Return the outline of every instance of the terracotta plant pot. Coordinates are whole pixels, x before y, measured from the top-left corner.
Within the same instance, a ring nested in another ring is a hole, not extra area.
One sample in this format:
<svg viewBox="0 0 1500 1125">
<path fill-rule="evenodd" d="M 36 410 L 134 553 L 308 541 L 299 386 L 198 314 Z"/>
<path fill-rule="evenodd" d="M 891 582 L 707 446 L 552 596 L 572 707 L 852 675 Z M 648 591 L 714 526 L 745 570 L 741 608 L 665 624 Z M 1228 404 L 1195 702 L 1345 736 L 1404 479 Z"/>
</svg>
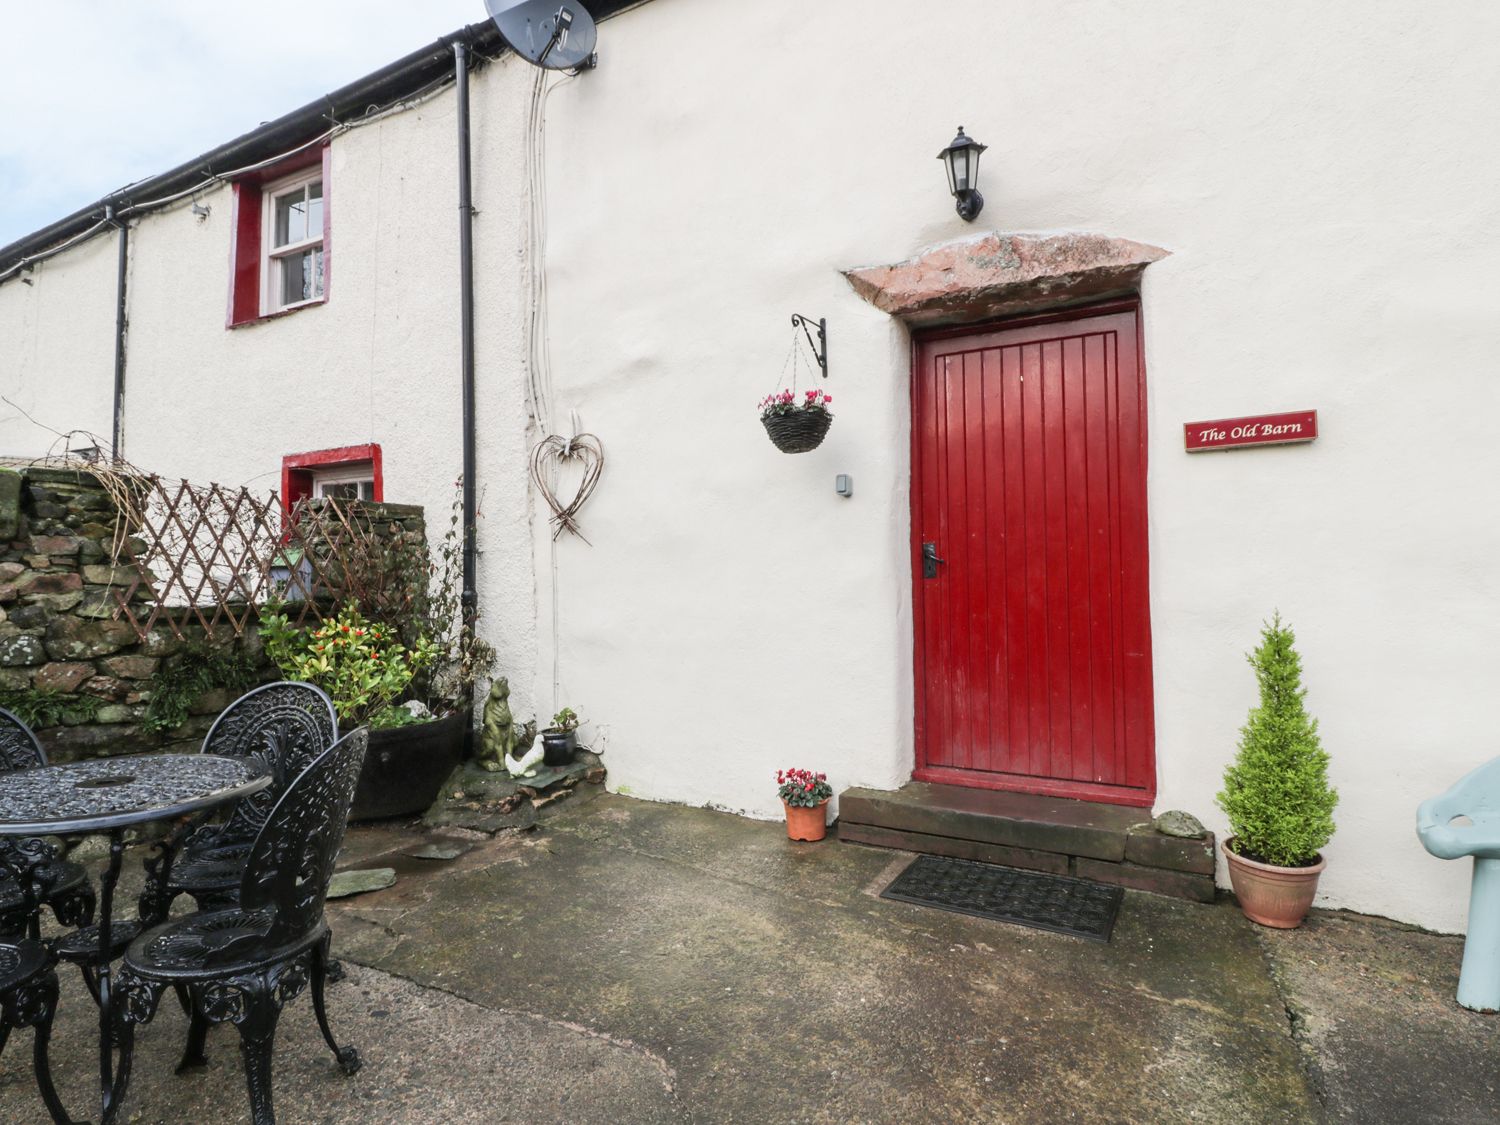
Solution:
<svg viewBox="0 0 1500 1125">
<path fill-rule="evenodd" d="M 1269 927 L 1289 929 L 1300 926 L 1312 904 L 1320 875 L 1327 864 L 1320 854 L 1315 864 L 1307 867 L 1289 868 L 1261 863 L 1236 854 L 1232 849 L 1234 838 L 1222 842 L 1232 886 L 1244 914 L 1252 921 Z"/>
<path fill-rule="evenodd" d="M 788 805 L 783 801 L 786 818 L 787 833 L 790 840 L 815 841 L 824 839 L 826 832 L 826 808 L 828 801 L 826 799 L 814 807 L 800 807 Z"/>
</svg>

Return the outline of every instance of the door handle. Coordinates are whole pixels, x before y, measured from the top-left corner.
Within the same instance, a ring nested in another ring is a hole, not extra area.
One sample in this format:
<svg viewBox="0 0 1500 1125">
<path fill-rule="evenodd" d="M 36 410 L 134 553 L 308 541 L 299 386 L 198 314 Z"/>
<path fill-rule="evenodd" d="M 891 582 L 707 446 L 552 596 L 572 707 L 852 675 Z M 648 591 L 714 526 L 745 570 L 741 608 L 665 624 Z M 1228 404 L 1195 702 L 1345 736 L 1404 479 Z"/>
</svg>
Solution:
<svg viewBox="0 0 1500 1125">
<path fill-rule="evenodd" d="M 935 542 L 922 542 L 921 549 L 924 579 L 933 579 L 937 577 L 937 564 L 946 564 L 946 560 L 938 557 Z"/>
</svg>

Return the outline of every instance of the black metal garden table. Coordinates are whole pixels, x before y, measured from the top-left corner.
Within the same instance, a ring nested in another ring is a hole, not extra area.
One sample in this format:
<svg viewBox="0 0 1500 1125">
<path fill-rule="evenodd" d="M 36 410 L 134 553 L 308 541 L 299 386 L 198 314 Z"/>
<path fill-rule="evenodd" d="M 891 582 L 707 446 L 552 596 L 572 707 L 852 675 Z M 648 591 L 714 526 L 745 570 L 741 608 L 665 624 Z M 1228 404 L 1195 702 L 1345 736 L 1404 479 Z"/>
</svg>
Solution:
<svg viewBox="0 0 1500 1125">
<path fill-rule="evenodd" d="M 126 829 L 146 823 L 201 814 L 270 785 L 271 777 L 248 760 L 203 754 L 183 755 L 166 754 L 97 759 L 36 767 L 0 776 L 0 837 L 108 835 L 110 856 L 100 879 L 97 978 L 100 1019 L 100 1071 L 104 1119 L 111 1117 L 112 1043 L 110 1016 L 110 967 L 113 892 L 121 870 Z"/>
</svg>

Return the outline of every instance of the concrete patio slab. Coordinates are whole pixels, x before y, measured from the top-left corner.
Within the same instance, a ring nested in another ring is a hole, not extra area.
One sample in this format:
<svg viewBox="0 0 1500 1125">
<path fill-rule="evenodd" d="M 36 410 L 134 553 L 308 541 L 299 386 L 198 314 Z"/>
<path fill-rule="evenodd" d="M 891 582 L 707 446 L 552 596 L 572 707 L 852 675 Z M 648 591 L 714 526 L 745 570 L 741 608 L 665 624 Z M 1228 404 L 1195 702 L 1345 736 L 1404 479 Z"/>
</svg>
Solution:
<svg viewBox="0 0 1500 1125">
<path fill-rule="evenodd" d="M 700 1121 L 1302 1121 L 1319 1112 L 1256 940 L 1236 911 L 1131 894 L 1109 946 L 878 899 L 875 895 L 909 857 L 835 843 L 791 845 L 779 825 L 609 796 L 565 808 L 539 835 L 483 845 L 446 872 L 337 906 L 343 955 L 496 1008 L 527 1011 L 624 1039 L 668 1061 L 682 1105 Z M 399 841 L 362 834 L 354 863 L 380 864 Z"/>
<path fill-rule="evenodd" d="M 330 904 L 329 913 L 351 979 L 329 992 L 337 1030 L 365 1053 L 366 1069 L 345 1080 L 322 1044 L 305 998 L 283 1016 L 275 1087 L 284 1122 L 947 1122 L 1298 1122 L 1475 1121 L 1495 1116 L 1500 1022 L 1461 1011 L 1451 1001 L 1461 943 L 1378 920 L 1316 911 L 1303 931 L 1276 934 L 1250 925 L 1229 900 L 1206 906 L 1130 891 L 1108 946 L 877 898 L 909 856 L 841 843 L 789 844 L 780 826 L 711 811 L 645 803 L 588 789 L 545 812 L 539 832 L 487 836 L 386 825 L 352 829 L 342 865 L 396 869 L 394 887 Z M 129 1110 L 136 1123 L 248 1120 L 233 1029 L 215 1030 L 209 1069 L 183 1078 L 171 1074 L 186 1022 L 167 1002 L 142 1041 Z M 55 1053 L 62 1094 L 80 1115 L 95 1115 L 90 1007 L 75 978 L 69 975 Z M 0 1121 L 42 1121 L 23 1032 L 0 1061 Z M 446 861 L 411 856 L 430 843 L 461 853 Z"/>
<path fill-rule="evenodd" d="M 686 1121 L 672 1091 L 667 1067 L 645 1052 L 580 1029 L 563 1027 L 538 1017 L 497 1011 L 372 970 L 349 965 L 347 979 L 329 990 L 330 1018 L 341 1041 L 358 1046 L 366 1066 L 352 1078 L 342 1075 L 319 1034 L 309 998 L 304 995 L 286 1008 L 279 1024 L 274 1078 L 277 1118 L 288 1125 L 371 1125 L 384 1122 L 435 1125 L 457 1122 L 567 1123 L 590 1120 Z M 235 1028 L 225 1025 L 210 1031 L 207 1068 L 174 1075 L 188 1023 L 169 995 L 164 999 L 156 1019 L 140 1033 L 130 1092 L 120 1120 L 135 1125 L 248 1122 L 250 1118 Z M 53 1070 L 61 1097 L 75 1119 L 98 1121 L 97 1026 L 77 972 L 63 975 L 64 996 L 53 1042 Z M 0 1063 L 0 1120 L 10 1125 L 44 1125 L 49 1121 L 32 1079 L 30 1032 L 15 1034 Z"/>
<path fill-rule="evenodd" d="M 1288 931 L 1258 930 L 1288 1004 L 1297 1037 L 1313 1062 L 1315 1078 L 1332 1118 L 1352 1122 L 1468 1123 L 1500 1120 L 1500 1017 L 1467 1012 L 1454 1001 L 1464 939 L 1425 932 L 1387 920 L 1343 913 L 1315 911 L 1301 930 Z"/>
</svg>

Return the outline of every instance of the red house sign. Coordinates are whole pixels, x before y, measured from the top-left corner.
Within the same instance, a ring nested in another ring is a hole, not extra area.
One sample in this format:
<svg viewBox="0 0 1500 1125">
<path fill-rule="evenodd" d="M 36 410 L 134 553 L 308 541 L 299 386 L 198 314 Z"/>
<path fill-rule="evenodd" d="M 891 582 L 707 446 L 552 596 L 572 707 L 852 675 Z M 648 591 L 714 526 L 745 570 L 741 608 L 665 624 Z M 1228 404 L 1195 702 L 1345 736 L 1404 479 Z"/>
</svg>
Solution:
<svg viewBox="0 0 1500 1125">
<path fill-rule="evenodd" d="M 1186 452 L 1198 452 L 1246 446 L 1309 442 L 1317 438 L 1317 411 L 1302 411 L 1188 423 L 1184 424 Z"/>
</svg>

